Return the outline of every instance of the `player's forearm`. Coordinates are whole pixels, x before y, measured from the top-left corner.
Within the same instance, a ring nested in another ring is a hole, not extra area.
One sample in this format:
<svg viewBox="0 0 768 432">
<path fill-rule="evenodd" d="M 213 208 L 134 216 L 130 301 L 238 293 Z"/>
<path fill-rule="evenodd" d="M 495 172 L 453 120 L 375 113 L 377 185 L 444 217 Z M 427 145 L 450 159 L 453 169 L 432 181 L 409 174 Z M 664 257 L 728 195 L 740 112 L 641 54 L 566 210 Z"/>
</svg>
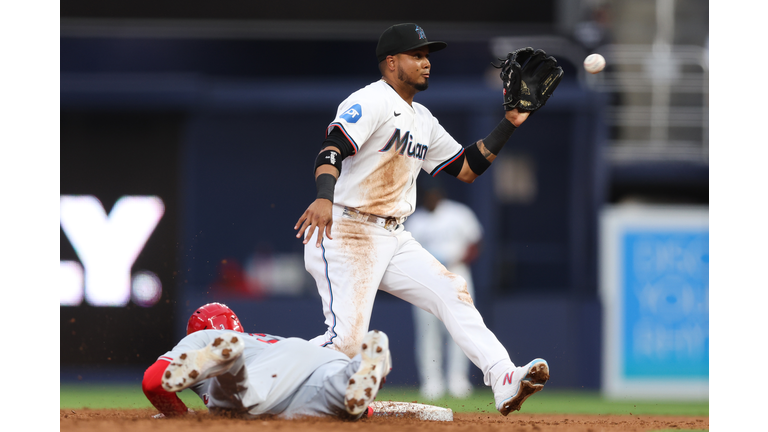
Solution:
<svg viewBox="0 0 768 432">
<path fill-rule="evenodd" d="M 484 140 L 480 140 L 465 149 L 466 156 L 463 162 L 462 168 L 457 178 L 466 183 L 473 183 L 475 179 L 485 172 L 496 158 L 498 153 L 511 135 L 514 130 L 514 126 L 500 133 L 496 132 L 499 128 L 495 131 L 497 136 L 492 136 L 494 132 Z M 493 151 L 486 145 L 485 140 L 488 140 L 494 145 Z"/>
<path fill-rule="evenodd" d="M 520 112 L 516 109 L 506 111 L 504 119 L 494 128 L 488 136 L 467 147 L 464 156 L 462 166 L 457 178 L 467 183 L 472 183 L 476 178 L 484 173 L 489 167 L 518 126 L 520 126 L 528 117 L 531 114 L 527 112 Z"/>
<path fill-rule="evenodd" d="M 339 172 L 334 166 L 330 165 L 322 165 L 316 169 L 315 172 L 315 179 L 316 179 L 322 174 L 329 174 L 336 178 L 338 178 L 340 173 Z"/>
<path fill-rule="evenodd" d="M 340 175 L 341 159 L 339 155 L 339 149 L 334 146 L 325 146 L 318 155 L 315 166 L 315 177 L 317 192 L 317 199 L 326 199 L 333 202 L 336 181 Z"/>
<path fill-rule="evenodd" d="M 162 383 L 161 378 L 169 364 L 169 361 L 159 360 L 148 368 L 145 373 L 142 383 L 142 389 L 145 395 L 152 405 L 167 417 L 185 415 L 188 411 L 187 407 L 178 397 L 176 393 L 168 392 L 162 388 Z"/>
</svg>

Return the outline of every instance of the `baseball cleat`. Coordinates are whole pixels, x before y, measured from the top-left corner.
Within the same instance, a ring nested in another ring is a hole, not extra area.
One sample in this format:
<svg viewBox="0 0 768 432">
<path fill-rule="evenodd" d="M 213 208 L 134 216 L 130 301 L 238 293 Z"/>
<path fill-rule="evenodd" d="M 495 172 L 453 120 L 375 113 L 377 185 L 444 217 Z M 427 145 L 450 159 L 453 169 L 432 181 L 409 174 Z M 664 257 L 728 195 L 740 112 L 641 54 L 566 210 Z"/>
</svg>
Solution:
<svg viewBox="0 0 768 432">
<path fill-rule="evenodd" d="M 519 411 L 524 401 L 533 394 L 543 389 L 544 385 L 548 380 L 550 376 L 549 368 L 547 362 L 543 359 L 535 359 L 525 366 L 516 368 L 511 372 L 499 377 L 494 388 L 494 393 L 497 410 L 503 415 L 507 415 L 513 411 Z"/>
<path fill-rule="evenodd" d="M 242 336 L 232 333 L 217 337 L 204 348 L 183 353 L 168 366 L 162 376 L 162 386 L 166 391 L 175 392 L 183 390 L 205 379 L 223 374 L 227 371 L 242 354 L 244 347 Z"/>
<path fill-rule="evenodd" d="M 370 403 L 374 400 L 383 379 L 389 373 L 392 361 L 386 334 L 377 330 L 372 330 L 366 334 L 363 340 L 361 355 L 362 359 L 360 367 L 356 373 L 351 377 L 345 395 L 345 405 L 347 412 L 353 415 L 359 415 L 368 410 Z"/>
</svg>

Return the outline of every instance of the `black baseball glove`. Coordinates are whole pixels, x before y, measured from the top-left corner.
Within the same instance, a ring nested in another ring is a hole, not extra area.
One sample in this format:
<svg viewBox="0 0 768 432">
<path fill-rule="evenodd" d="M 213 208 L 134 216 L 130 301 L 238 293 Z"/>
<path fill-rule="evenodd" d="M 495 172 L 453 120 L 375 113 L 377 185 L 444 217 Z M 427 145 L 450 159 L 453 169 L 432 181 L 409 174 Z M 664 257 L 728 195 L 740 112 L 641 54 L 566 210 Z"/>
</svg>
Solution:
<svg viewBox="0 0 768 432">
<path fill-rule="evenodd" d="M 543 106 L 552 94 L 562 78 L 563 72 L 562 68 L 558 66 L 555 58 L 547 55 L 543 50 L 534 50 L 530 46 L 509 53 L 506 59 L 499 59 L 502 63 L 496 67 L 501 68 L 500 76 L 503 82 L 504 96 L 504 108 L 509 111 L 516 108 L 521 111 L 534 112 Z"/>
</svg>

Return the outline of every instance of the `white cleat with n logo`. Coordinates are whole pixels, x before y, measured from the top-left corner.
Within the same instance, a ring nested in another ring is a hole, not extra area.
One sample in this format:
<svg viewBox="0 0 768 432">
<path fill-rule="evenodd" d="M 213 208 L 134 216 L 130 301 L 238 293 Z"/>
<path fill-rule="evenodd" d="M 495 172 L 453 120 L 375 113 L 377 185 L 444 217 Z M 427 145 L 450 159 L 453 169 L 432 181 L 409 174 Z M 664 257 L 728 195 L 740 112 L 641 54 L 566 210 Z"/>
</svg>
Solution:
<svg viewBox="0 0 768 432">
<path fill-rule="evenodd" d="M 548 380 L 550 376 L 549 368 L 547 362 L 543 359 L 538 358 L 532 361 L 525 366 L 516 368 L 499 377 L 493 387 L 496 406 L 497 410 L 503 415 L 507 415 L 512 411 L 519 411 L 524 401 L 533 394 L 543 389 L 544 385 Z"/>
</svg>

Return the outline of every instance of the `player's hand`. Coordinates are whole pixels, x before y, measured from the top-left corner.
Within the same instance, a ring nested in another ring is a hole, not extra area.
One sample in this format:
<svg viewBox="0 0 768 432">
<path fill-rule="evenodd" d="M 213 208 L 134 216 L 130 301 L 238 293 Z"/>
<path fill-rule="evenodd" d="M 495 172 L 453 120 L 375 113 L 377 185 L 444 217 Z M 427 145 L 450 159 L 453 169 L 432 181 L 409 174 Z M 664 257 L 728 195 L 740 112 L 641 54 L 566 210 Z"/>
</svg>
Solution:
<svg viewBox="0 0 768 432">
<path fill-rule="evenodd" d="M 316 228 L 319 229 L 317 240 L 316 247 L 320 248 L 323 237 L 323 232 L 330 239 L 332 239 L 331 230 L 333 222 L 332 217 L 332 209 L 333 203 L 327 199 L 321 198 L 315 200 L 302 215 L 297 222 L 294 229 L 299 231 L 296 236 L 298 239 L 302 237 L 307 229 L 309 229 L 303 241 L 304 244 L 307 244 L 314 234 Z"/>
<path fill-rule="evenodd" d="M 518 127 L 530 116 L 531 112 L 522 111 L 522 112 L 515 108 L 512 110 L 506 111 L 505 114 L 506 119 L 516 127 Z"/>
</svg>

